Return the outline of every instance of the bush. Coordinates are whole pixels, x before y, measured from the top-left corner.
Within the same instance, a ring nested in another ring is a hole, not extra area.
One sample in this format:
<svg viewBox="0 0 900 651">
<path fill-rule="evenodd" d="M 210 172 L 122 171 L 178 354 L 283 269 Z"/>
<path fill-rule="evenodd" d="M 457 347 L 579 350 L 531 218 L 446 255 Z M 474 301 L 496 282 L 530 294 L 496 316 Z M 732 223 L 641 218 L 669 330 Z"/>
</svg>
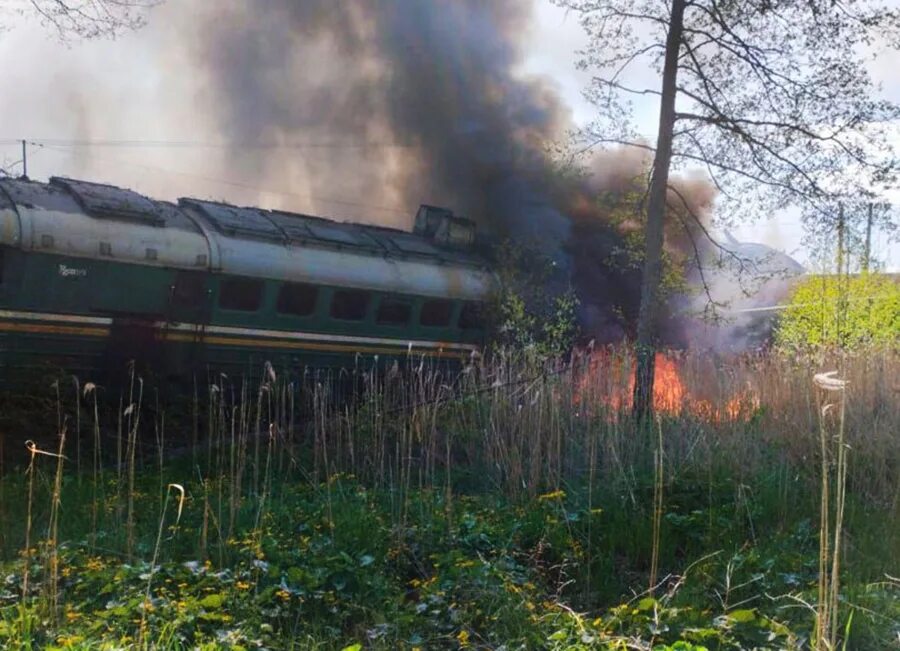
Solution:
<svg viewBox="0 0 900 651">
<path fill-rule="evenodd" d="M 776 332 L 776 340 L 779 346 L 800 348 L 825 346 L 856 347 L 871 344 L 890 344 L 900 342 L 900 285 L 892 278 L 879 274 L 863 274 L 855 276 L 811 276 L 799 284 L 792 295 L 790 306 L 781 316 Z"/>
<path fill-rule="evenodd" d="M 522 350 L 542 358 L 559 356 L 570 350 L 578 334 L 577 320 L 578 298 L 573 290 L 561 282 L 553 262 L 532 251 L 507 243 L 497 248 L 495 252 L 499 288 L 493 298 L 490 312 L 491 342 L 501 348 Z"/>
</svg>

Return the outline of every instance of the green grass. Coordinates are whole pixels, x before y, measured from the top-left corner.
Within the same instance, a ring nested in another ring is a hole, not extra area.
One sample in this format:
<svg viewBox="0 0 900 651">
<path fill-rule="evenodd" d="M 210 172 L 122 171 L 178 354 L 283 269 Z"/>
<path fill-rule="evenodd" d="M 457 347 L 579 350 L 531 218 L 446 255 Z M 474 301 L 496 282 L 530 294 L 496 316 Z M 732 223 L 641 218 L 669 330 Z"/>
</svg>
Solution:
<svg viewBox="0 0 900 651">
<path fill-rule="evenodd" d="M 10 647 L 114 648 L 140 639 L 159 648 L 191 648 L 204 644 L 275 648 L 336 648 L 358 642 L 369 648 L 458 648 L 464 638 L 475 648 L 575 648 L 589 637 L 597 644 L 633 637 L 657 643 L 691 640 L 711 648 L 741 648 L 750 642 L 787 643 L 809 628 L 809 614 L 790 610 L 760 594 L 761 587 L 775 594 L 808 593 L 815 587 L 815 543 L 808 530 L 785 533 L 756 546 L 749 544 L 743 519 L 719 514 L 713 520 L 727 532 L 715 554 L 691 565 L 703 544 L 706 514 L 669 512 L 661 535 L 667 541 L 663 567 L 683 573 L 665 579 L 654 600 L 645 595 L 617 608 L 626 586 L 640 586 L 650 557 L 641 526 L 630 532 L 625 524 L 649 517 L 611 502 L 588 510 L 560 492 L 519 504 L 488 496 L 459 496 L 450 509 L 442 493 L 429 490 L 414 491 L 407 505 L 410 524 L 401 529 L 392 522 L 391 495 L 369 490 L 349 478 L 327 484 L 283 486 L 255 530 L 252 504 L 245 507 L 247 527 L 206 551 L 198 548 L 204 518 L 196 517 L 199 486 L 191 486 L 192 498 L 178 527 L 166 525 L 159 566 L 152 574 L 148 561 L 125 562 L 124 556 L 107 551 L 125 544 L 113 535 L 99 536 L 95 547 L 85 542 L 65 544 L 61 548 L 60 607 L 55 626 L 41 594 L 47 577 L 39 549 L 32 567 L 33 593 L 26 602 L 32 629 L 24 633 L 15 562 L 0 601 L 4 615 L 0 636 Z M 159 495 L 140 492 L 140 558 L 151 558 L 153 520 L 159 513 Z M 147 583 L 151 583 L 149 608 L 144 606 Z M 749 621 L 731 622 L 736 611 Z M 594 579 L 585 579 L 588 564 Z"/>
<path fill-rule="evenodd" d="M 749 382 L 760 401 L 736 419 L 697 417 L 688 405 L 645 430 L 608 408 L 614 381 L 594 370 L 500 366 L 474 368 L 454 394 L 433 374 L 373 378 L 355 406 L 331 403 L 325 384 L 297 386 L 270 377 L 264 385 L 229 386 L 221 377 L 196 406 L 198 431 L 192 432 L 193 406 L 177 405 L 183 416 L 176 420 L 137 383 L 121 402 L 109 391 L 98 408 L 102 464 L 95 467 L 93 395 L 62 396 L 59 410 L 67 424 L 64 472 L 57 476 L 58 459 L 38 453 L 28 475 L 29 454 L 6 451 L 7 475 L 0 480 L 0 647 L 12 649 L 220 649 L 557 649 L 802 649 L 815 644 L 819 559 L 819 409 L 809 370 L 821 368 L 822 360 L 761 358 L 732 364 L 716 388 L 722 405 Z M 847 413 L 849 464 L 837 626 L 844 649 L 896 648 L 900 629 L 900 536 L 896 397 L 888 389 L 899 364 L 894 353 L 851 360 Z M 687 396 L 697 396 L 712 376 L 700 358 L 681 360 Z M 75 459 L 75 412 L 81 416 L 81 458 Z M 41 450 L 54 451 L 52 437 L 34 436 Z M 30 510 L 31 550 L 23 553 Z M 172 482 L 186 489 L 180 516 L 178 494 Z M 654 465 L 661 432 L 663 465 Z M 59 499 L 54 536 L 54 499 L 59 480 Z M 30 590 L 21 594 L 26 561 Z M 661 506 L 655 534 L 654 500 Z"/>
</svg>

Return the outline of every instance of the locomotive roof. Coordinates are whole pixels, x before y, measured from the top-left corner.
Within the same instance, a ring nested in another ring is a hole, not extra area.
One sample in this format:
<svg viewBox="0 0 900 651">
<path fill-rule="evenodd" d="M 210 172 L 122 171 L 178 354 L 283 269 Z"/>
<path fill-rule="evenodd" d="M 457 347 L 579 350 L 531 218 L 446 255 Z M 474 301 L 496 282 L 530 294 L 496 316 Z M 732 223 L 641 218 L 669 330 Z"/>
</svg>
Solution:
<svg viewBox="0 0 900 651">
<path fill-rule="evenodd" d="M 290 279 L 298 278 L 343 284 L 333 269 L 326 274 L 322 267 L 351 264 L 358 272 L 346 284 L 390 290 L 388 278 L 421 273 L 423 269 L 437 267 L 456 270 L 451 285 L 459 295 L 478 294 L 489 284 L 486 260 L 467 249 L 442 245 L 426 235 L 380 226 L 336 221 L 320 217 L 183 197 L 175 203 L 158 200 L 115 186 L 53 176 L 47 183 L 11 178 L 0 178 L 0 211 L 5 196 L 18 208 L 20 237 L 16 244 L 28 248 L 53 248 L 62 253 L 93 257 L 97 255 L 97 241 L 101 242 L 99 254 L 141 263 L 181 267 L 207 267 L 214 271 Z M 400 283 L 409 291 L 416 291 L 417 278 L 404 278 Z M 425 294 L 444 293 L 423 279 Z M 28 213 L 29 229 L 23 222 L 23 213 Z M 0 243 L 14 244 L 7 239 L 0 235 Z M 368 273 L 373 279 L 371 283 L 364 278 Z"/>
<path fill-rule="evenodd" d="M 438 246 L 426 237 L 389 227 L 351 222 L 342 222 L 318 216 L 252 207 L 241 207 L 225 203 L 191 198 L 179 198 L 177 204 L 150 198 L 131 190 L 111 185 L 52 176 L 48 184 L 19 179 L 0 179 L 0 183 L 15 203 L 53 207 L 61 204 L 56 198 L 61 190 L 73 198 L 84 212 L 96 218 L 129 221 L 157 227 L 172 228 L 200 232 L 194 221 L 183 213 L 187 210 L 199 211 L 216 230 L 225 235 L 276 243 L 351 249 L 380 256 L 415 257 L 431 258 L 439 262 L 479 266 L 486 266 L 485 261 L 471 252 L 456 248 Z"/>
</svg>

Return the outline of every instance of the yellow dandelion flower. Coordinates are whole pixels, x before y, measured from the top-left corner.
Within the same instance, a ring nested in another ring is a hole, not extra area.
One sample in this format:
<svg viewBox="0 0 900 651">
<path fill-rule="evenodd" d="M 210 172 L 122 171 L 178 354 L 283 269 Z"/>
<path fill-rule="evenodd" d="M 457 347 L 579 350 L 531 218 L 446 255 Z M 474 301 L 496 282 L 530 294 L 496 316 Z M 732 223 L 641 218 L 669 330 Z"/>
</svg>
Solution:
<svg viewBox="0 0 900 651">
<path fill-rule="evenodd" d="M 470 635 L 467 630 L 463 629 L 458 633 L 456 637 L 459 644 L 461 648 L 466 648 L 470 645 L 469 641 Z"/>
<path fill-rule="evenodd" d="M 57 642 L 61 647 L 66 648 L 70 648 L 75 646 L 84 641 L 83 636 L 73 635 L 63 636 L 57 638 Z"/>
<path fill-rule="evenodd" d="M 98 557 L 91 557 L 86 563 L 86 569 L 93 571 L 98 571 L 104 569 L 105 565 L 102 559 Z"/>
<path fill-rule="evenodd" d="M 566 494 L 561 488 L 556 490 L 545 494 L 540 495 L 538 498 L 539 501 L 560 500 L 566 498 Z"/>
</svg>

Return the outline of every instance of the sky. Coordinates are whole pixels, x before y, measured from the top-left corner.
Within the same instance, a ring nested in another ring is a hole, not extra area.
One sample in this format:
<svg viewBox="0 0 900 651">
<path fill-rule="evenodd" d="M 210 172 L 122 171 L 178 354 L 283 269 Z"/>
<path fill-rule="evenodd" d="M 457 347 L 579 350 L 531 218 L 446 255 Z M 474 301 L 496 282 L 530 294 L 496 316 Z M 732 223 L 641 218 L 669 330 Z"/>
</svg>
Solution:
<svg viewBox="0 0 900 651">
<path fill-rule="evenodd" d="M 28 146 L 28 175 L 40 181 L 54 175 L 76 177 L 128 187 L 158 198 L 174 199 L 180 196 L 195 196 L 245 204 L 302 211 L 325 205 L 330 215 L 339 218 L 357 217 L 365 197 L 321 197 L 313 187 L 259 187 L 242 178 L 240 167 L 213 162 L 208 147 L 109 146 L 87 149 L 54 144 L 53 140 L 184 141 L 207 143 L 221 142 L 221 134 L 199 117 L 205 101 L 203 84 L 193 77 L 184 55 L 183 33 L 172 18 L 175 0 L 171 0 L 149 14 L 147 28 L 112 39 L 61 44 L 49 29 L 7 11 L 0 16 L 7 29 L 0 34 L 0 166 L 20 174 L 21 145 L 10 142 L 15 140 L 44 141 L 44 146 Z M 570 109 L 575 125 L 587 124 L 595 110 L 581 95 L 590 75 L 576 69 L 577 51 L 586 42 L 576 17 L 544 0 L 534 0 L 533 21 L 523 39 L 525 55 L 521 75 L 540 75 L 551 82 Z M 811 266 L 798 216 L 787 210 L 768 219 L 734 228 L 731 233 L 739 240 L 766 243 Z M 890 271 L 900 271 L 900 243 L 889 241 L 886 233 L 878 232 L 873 236 L 873 255 Z M 891 72 L 897 62 L 884 61 L 872 71 L 892 100 L 900 101 L 900 78 Z M 656 104 L 650 98 L 637 108 L 638 130 L 650 137 L 655 131 Z M 412 213 L 416 206 L 389 206 L 377 217 L 390 221 Z M 900 204 L 900 188 L 888 199 Z M 11 4 L 16 0 L 0 0 L 0 10 Z"/>
</svg>

